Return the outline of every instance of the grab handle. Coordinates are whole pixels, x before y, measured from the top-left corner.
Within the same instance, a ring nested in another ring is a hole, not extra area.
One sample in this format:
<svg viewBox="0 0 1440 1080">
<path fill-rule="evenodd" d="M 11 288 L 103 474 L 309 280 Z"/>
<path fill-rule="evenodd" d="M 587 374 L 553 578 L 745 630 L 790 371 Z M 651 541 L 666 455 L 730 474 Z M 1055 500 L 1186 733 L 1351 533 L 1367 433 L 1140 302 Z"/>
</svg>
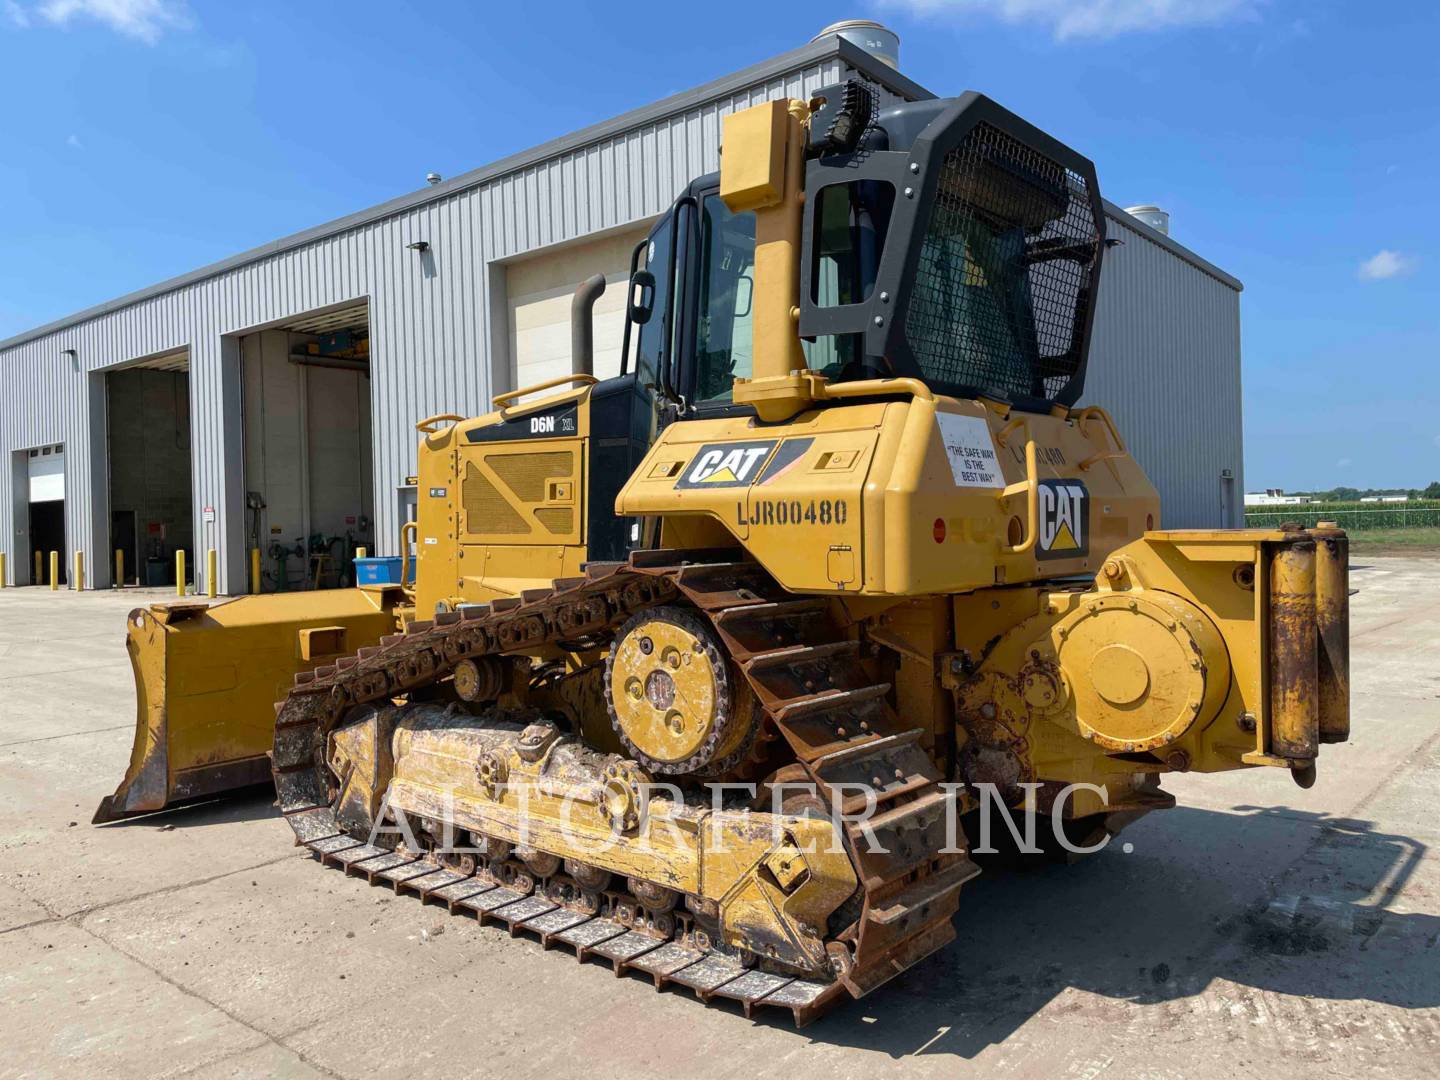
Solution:
<svg viewBox="0 0 1440 1080">
<path fill-rule="evenodd" d="M 523 396 L 565 384 L 592 385 L 599 381 L 594 375 L 572 372 L 535 384 L 500 394 L 492 397 L 492 404 L 495 409 L 502 411 L 507 404 Z"/>
<path fill-rule="evenodd" d="M 434 433 L 441 423 L 455 423 L 462 422 L 468 418 L 447 412 L 428 417 L 416 423 L 415 427 L 418 432 L 427 434 Z"/>
<path fill-rule="evenodd" d="M 1017 418 L 1009 423 L 996 437 L 1003 449 L 1010 433 L 1017 428 L 1021 429 L 1025 437 L 1025 458 L 1026 476 L 1024 480 L 1006 486 L 996 498 L 1003 503 L 1015 495 L 1026 494 L 1026 515 L 1025 530 L 1021 542 L 1016 545 L 1002 544 L 1002 549 L 1009 554 L 1025 554 L 1034 548 L 1038 537 L 1038 498 L 1039 482 L 1036 443 L 1030 432 L 1028 420 Z"/>
<path fill-rule="evenodd" d="M 413 596 L 413 591 L 408 587 L 409 569 L 409 544 L 418 541 L 418 522 L 410 521 L 401 525 L 400 533 L 402 566 L 401 567 L 401 587 Z M 410 539 L 407 543 L 407 533 Z"/>
<path fill-rule="evenodd" d="M 907 393 L 920 400 L 935 401 L 934 392 L 922 381 L 911 376 L 860 380 L 836 384 L 815 380 L 815 399 L 823 400 L 873 396 L 900 393 Z"/>
<path fill-rule="evenodd" d="M 1101 450 L 1081 461 L 1078 466 L 1083 472 L 1101 461 L 1126 456 L 1128 451 L 1112 419 L 1106 410 L 1099 406 L 1091 405 L 1080 411 L 1075 417 L 1078 429 L 1082 437 L 1089 438 L 1086 428 L 1087 421 L 1098 418 L 1103 424 L 1110 438 L 1113 448 L 1109 450 Z"/>
</svg>

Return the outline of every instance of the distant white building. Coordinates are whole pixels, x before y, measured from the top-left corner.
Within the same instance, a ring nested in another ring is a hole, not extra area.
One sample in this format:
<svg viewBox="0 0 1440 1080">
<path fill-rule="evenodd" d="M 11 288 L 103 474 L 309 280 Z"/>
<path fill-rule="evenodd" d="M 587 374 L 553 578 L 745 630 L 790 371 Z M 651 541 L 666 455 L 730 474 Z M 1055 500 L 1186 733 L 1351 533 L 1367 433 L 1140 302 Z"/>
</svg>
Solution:
<svg viewBox="0 0 1440 1080">
<path fill-rule="evenodd" d="M 1287 495 L 1281 488 L 1267 489 L 1262 492 L 1246 492 L 1244 496 L 1244 503 L 1245 507 L 1273 505 L 1303 505 L 1312 502 L 1312 497 L 1301 495 Z"/>
<path fill-rule="evenodd" d="M 1408 501 L 1408 495 L 1399 494 L 1401 495 L 1390 495 L 1368 496 L 1362 497 L 1359 501 L 1363 503 L 1403 503 Z"/>
</svg>

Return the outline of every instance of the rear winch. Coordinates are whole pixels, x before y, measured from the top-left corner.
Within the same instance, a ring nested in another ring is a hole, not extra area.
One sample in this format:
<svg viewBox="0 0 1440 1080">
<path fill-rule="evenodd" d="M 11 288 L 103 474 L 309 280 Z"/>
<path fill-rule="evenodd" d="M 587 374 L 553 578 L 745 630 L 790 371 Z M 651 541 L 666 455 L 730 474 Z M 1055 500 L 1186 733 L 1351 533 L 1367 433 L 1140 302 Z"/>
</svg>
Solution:
<svg viewBox="0 0 1440 1080">
<path fill-rule="evenodd" d="M 1179 597 L 1156 591 L 1137 591 L 1089 597 L 1035 646 L 1043 658 L 1050 653 L 1075 704 L 1058 718 L 1062 725 L 1111 752 L 1144 752 L 1168 745 L 1216 713 L 1229 686 L 1230 670 L 1223 637 L 1201 610 Z"/>
</svg>

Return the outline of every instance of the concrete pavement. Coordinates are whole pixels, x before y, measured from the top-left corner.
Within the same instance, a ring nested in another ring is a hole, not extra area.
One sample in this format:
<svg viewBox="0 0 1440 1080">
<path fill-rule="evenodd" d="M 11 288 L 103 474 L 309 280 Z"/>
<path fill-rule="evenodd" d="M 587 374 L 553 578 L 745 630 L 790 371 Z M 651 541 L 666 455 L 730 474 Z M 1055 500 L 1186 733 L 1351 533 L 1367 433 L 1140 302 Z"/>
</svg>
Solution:
<svg viewBox="0 0 1440 1080">
<path fill-rule="evenodd" d="M 1440 1070 L 1440 828 L 1440 560 L 1370 557 L 1353 568 L 1354 738 L 1322 756 L 1319 784 L 1307 793 L 1273 770 L 1167 779 L 1182 807 L 1144 819 L 1106 852 L 1077 866 L 983 876 L 965 889 L 955 944 L 882 990 L 796 1033 L 778 1013 L 759 1022 L 591 965 L 322 869 L 294 849 L 266 794 L 252 794 L 101 828 L 87 824 L 97 802 L 119 780 L 129 753 L 133 699 L 123 645 L 123 614 L 142 597 L 18 589 L 0 595 L 0 1076 L 587 1076 L 971 1076 L 1064 1077 L 1435 1076 Z"/>
</svg>

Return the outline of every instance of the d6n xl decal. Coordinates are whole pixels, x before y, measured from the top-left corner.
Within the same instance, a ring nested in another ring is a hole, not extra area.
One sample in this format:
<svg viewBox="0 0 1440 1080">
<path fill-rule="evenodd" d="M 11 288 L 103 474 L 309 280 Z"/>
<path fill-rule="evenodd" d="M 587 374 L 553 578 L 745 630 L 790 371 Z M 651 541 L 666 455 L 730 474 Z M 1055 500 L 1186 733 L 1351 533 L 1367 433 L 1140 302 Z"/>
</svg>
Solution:
<svg viewBox="0 0 1440 1080">
<path fill-rule="evenodd" d="M 573 438 L 578 435 L 578 413 L 576 404 L 567 404 L 508 419 L 483 427 L 470 429 L 467 433 L 467 440 L 472 443 L 507 441 L 526 439 Z"/>
<path fill-rule="evenodd" d="M 1083 483 L 1077 480 L 1042 480 L 1038 490 L 1038 507 L 1039 515 L 1036 554 L 1038 559 L 1064 559 L 1085 557 L 1088 553 L 1089 492 Z"/>
</svg>

